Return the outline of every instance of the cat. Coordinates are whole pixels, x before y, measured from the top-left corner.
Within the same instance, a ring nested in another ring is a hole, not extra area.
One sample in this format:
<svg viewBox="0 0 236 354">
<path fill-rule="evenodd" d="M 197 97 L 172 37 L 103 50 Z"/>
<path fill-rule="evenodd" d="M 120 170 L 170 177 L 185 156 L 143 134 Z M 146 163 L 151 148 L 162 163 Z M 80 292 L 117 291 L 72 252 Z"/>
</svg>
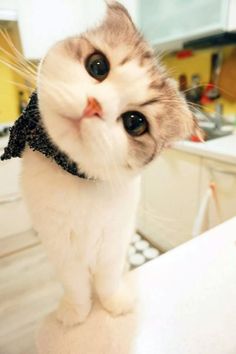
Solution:
<svg viewBox="0 0 236 354">
<path fill-rule="evenodd" d="M 41 61 L 38 72 L 37 87 L 40 114 L 45 128 L 53 143 L 79 166 L 79 170 L 84 172 L 87 178 L 83 179 L 66 172 L 55 163 L 38 152 L 27 148 L 23 153 L 22 184 L 23 194 L 29 209 L 34 227 L 38 231 L 39 236 L 64 288 L 64 294 L 57 310 L 57 317 L 64 325 L 69 326 L 84 322 L 91 311 L 93 293 L 95 293 L 104 309 L 116 316 L 132 311 L 134 304 L 134 295 L 124 280 L 124 271 L 128 246 L 135 229 L 135 222 L 140 190 L 140 176 L 145 166 L 158 156 L 167 145 L 190 134 L 194 127 L 193 117 L 185 100 L 178 91 L 175 81 L 169 77 L 165 69 L 158 61 L 152 48 L 138 31 L 125 7 L 116 2 L 107 5 L 106 16 L 101 24 L 77 37 L 68 38 L 55 44 Z"/>
</svg>

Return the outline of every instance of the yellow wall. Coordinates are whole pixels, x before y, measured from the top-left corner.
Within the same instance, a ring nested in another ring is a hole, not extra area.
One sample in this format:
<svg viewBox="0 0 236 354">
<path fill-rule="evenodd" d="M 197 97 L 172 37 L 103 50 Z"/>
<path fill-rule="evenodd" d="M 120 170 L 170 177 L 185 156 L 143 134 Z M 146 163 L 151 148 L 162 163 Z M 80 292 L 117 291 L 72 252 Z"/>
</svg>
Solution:
<svg viewBox="0 0 236 354">
<path fill-rule="evenodd" d="M 14 121 L 18 117 L 20 113 L 19 106 L 19 91 L 23 91 L 26 99 L 29 94 L 30 90 L 24 89 L 13 83 L 25 84 L 24 79 L 17 74 L 14 70 L 10 68 L 6 65 L 1 62 L 5 60 L 9 61 L 9 59 L 0 49 L 0 123 L 8 123 Z M 7 31 L 17 49 L 20 50 L 20 44 L 18 32 L 17 27 L 13 26 Z M 6 50 L 10 53 L 12 52 L 0 32 L 0 47 Z"/>
<path fill-rule="evenodd" d="M 18 89 L 10 82 L 15 80 L 15 76 L 13 71 L 4 64 L 0 62 L 0 123 L 12 121 L 16 118 L 19 112 L 18 104 Z M 5 42 L 0 35 L 0 47 L 7 49 Z M 6 55 L 1 53 L 0 59 L 2 60 L 6 59 Z"/>
<path fill-rule="evenodd" d="M 170 71 L 170 73 L 177 81 L 180 74 L 186 74 L 189 86 L 191 83 L 191 76 L 194 74 L 199 74 L 201 78 L 202 84 L 208 84 L 210 76 L 211 56 L 212 53 L 217 52 L 217 49 L 206 49 L 208 50 L 194 51 L 193 56 L 188 58 L 182 59 L 178 59 L 174 54 L 164 57 L 164 62 L 167 67 Z M 236 102 L 234 103 L 228 101 L 222 98 L 221 98 L 216 101 L 218 102 L 222 102 L 224 106 L 224 112 L 227 114 L 236 114 Z M 232 51 L 232 47 L 226 47 L 222 50 L 224 59 L 228 57 Z M 214 111 L 214 103 L 207 107 L 209 111 Z"/>
</svg>

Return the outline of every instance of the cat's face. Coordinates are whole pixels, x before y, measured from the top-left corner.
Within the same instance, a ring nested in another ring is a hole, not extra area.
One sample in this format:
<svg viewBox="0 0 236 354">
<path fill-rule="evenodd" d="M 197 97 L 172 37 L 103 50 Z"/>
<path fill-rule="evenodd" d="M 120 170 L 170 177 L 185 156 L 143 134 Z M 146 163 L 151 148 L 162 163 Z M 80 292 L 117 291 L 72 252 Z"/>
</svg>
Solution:
<svg viewBox="0 0 236 354">
<path fill-rule="evenodd" d="M 118 2 L 108 7 L 107 15 L 103 23 L 97 28 L 87 32 L 80 37 L 70 38 L 56 44 L 48 53 L 42 62 L 40 67 L 38 81 L 39 107 L 45 126 L 54 143 L 73 160 L 78 163 L 80 169 L 90 177 L 102 179 L 110 179 L 125 174 L 129 174 L 138 171 L 160 153 L 163 148 L 171 142 L 184 137 L 191 132 L 193 125 L 192 115 L 188 108 L 186 103 L 179 93 L 173 80 L 169 78 L 165 71 L 158 63 L 151 48 L 143 39 L 134 26 L 126 10 Z"/>
</svg>

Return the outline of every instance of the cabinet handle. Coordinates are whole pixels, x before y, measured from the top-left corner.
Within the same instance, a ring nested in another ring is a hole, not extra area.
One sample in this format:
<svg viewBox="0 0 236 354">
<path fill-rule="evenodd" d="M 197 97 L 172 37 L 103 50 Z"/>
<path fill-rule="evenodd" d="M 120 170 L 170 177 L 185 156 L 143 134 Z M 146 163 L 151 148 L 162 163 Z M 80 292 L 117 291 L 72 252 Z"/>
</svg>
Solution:
<svg viewBox="0 0 236 354">
<path fill-rule="evenodd" d="M 213 181 L 209 186 L 201 201 L 200 205 L 194 224 L 192 232 L 193 237 L 197 236 L 201 234 L 203 230 L 203 226 L 206 215 L 209 207 L 209 202 L 211 198 L 214 202 L 214 203 L 216 210 L 219 224 L 222 222 L 221 211 L 220 205 L 218 200 L 217 191 L 217 187 L 216 185 Z"/>
<path fill-rule="evenodd" d="M 11 203 L 18 201 L 20 201 L 22 199 L 20 195 L 18 194 L 13 194 L 11 195 L 11 194 L 4 197 L 0 198 L 0 205 Z"/>
</svg>

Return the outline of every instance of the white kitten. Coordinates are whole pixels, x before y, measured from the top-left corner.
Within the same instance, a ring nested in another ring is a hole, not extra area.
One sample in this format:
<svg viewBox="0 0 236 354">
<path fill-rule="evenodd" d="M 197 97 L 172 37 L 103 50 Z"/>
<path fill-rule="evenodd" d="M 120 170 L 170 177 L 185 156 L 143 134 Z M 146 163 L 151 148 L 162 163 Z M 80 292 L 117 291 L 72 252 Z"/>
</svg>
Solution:
<svg viewBox="0 0 236 354">
<path fill-rule="evenodd" d="M 140 173 L 143 167 L 159 154 L 166 144 L 184 136 L 191 131 L 193 124 L 192 116 L 184 100 L 178 92 L 174 83 L 156 61 L 153 51 L 138 32 L 126 10 L 119 3 L 114 3 L 108 7 L 106 19 L 99 27 L 85 33 L 81 37 L 70 38 L 55 45 L 41 63 L 38 78 L 39 109 L 45 128 L 53 143 L 73 161 L 77 164 L 79 170 L 85 173 L 88 179 L 79 178 L 61 169 L 57 164 L 40 153 L 27 148 L 24 153 L 22 183 L 24 194 L 32 216 L 33 223 L 64 286 L 65 294 L 57 313 L 60 320 L 67 326 L 83 322 L 89 314 L 91 307 L 92 285 L 103 307 L 116 316 L 132 310 L 133 299 L 123 279 L 127 248 L 135 228 L 135 217 L 139 196 L 139 187 Z"/>
</svg>

